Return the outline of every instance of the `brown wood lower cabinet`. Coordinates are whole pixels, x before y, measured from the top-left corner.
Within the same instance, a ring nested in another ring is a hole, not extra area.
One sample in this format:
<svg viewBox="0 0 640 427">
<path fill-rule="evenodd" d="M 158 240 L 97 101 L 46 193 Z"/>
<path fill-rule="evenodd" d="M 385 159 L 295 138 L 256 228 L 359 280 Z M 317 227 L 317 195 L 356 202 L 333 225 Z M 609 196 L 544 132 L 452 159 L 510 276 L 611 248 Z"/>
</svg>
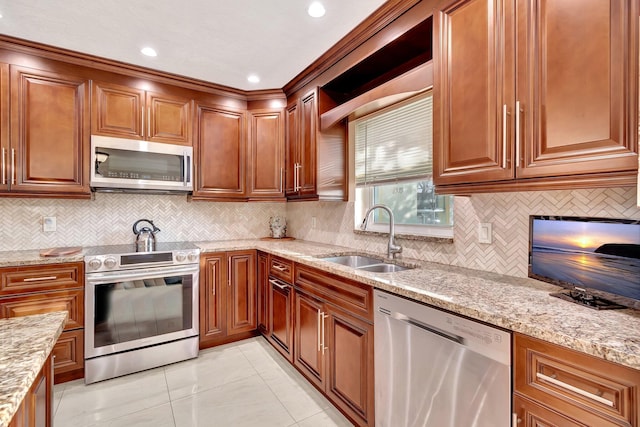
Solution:
<svg viewBox="0 0 640 427">
<path fill-rule="evenodd" d="M 53 425 L 52 415 L 53 413 L 53 385 L 52 356 L 50 355 L 47 359 L 41 370 L 36 377 L 32 385 L 11 421 L 8 427 L 49 427 Z"/>
<path fill-rule="evenodd" d="M 519 421 L 519 426 L 596 426 L 600 427 L 617 426 L 640 427 L 640 371 L 629 368 L 533 338 L 514 333 L 514 409 Z"/>
<path fill-rule="evenodd" d="M 256 250 L 209 253 L 201 255 L 200 270 L 200 349 L 250 337 L 257 334 L 257 298 L 258 294 L 256 283 Z"/>
<path fill-rule="evenodd" d="M 317 270 L 304 267 L 295 267 L 295 282 L 294 365 L 344 413 L 357 425 L 370 426 L 374 425 L 374 364 L 372 287 L 354 282 Z"/>
<path fill-rule="evenodd" d="M 0 318 L 7 318 L 32 315 L 58 311 L 65 311 L 69 314 L 62 333 L 53 349 L 54 359 L 54 382 L 59 383 L 84 377 L 84 262 L 74 263 L 47 264 L 19 267 L 9 267 L 0 269 Z"/>
</svg>

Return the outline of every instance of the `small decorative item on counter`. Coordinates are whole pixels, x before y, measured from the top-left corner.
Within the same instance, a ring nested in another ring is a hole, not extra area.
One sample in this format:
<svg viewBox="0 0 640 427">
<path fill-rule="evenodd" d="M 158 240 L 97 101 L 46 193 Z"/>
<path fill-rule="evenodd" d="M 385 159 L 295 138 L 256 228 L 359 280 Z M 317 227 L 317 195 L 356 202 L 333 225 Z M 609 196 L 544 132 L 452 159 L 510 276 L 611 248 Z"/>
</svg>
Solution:
<svg viewBox="0 0 640 427">
<path fill-rule="evenodd" d="M 282 217 L 278 216 L 270 217 L 269 226 L 270 224 L 271 237 L 277 239 L 284 238 L 286 235 L 286 219 Z"/>
</svg>

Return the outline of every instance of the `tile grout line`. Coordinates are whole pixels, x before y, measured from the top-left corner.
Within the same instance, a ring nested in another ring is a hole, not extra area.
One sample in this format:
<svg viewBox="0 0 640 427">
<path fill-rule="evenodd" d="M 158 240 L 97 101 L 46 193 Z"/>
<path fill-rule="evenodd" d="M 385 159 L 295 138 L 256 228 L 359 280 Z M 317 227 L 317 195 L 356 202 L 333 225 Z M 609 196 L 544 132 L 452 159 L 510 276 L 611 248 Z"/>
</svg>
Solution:
<svg viewBox="0 0 640 427">
<path fill-rule="evenodd" d="M 174 427 L 177 427 L 177 423 L 174 410 L 173 403 L 173 402 L 169 388 L 166 371 L 166 366 L 163 366 L 162 369 L 167 389 L 167 394 L 171 411 L 173 420 L 173 423 Z"/>
</svg>

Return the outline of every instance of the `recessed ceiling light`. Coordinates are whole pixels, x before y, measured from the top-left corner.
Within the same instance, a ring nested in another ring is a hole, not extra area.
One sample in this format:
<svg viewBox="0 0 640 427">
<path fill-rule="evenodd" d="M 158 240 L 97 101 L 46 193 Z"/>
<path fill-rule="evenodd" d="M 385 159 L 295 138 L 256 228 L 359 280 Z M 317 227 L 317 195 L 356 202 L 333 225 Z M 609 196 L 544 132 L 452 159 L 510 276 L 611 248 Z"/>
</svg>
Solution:
<svg viewBox="0 0 640 427">
<path fill-rule="evenodd" d="M 325 8 L 320 2 L 316 1 L 312 3 L 311 4 L 308 9 L 308 14 L 312 17 L 317 18 L 321 17 L 325 15 Z"/>
<path fill-rule="evenodd" d="M 255 75 L 256 74 L 252 74 L 248 76 L 247 79 L 250 83 L 259 83 L 260 81 L 260 80 L 259 76 Z"/>
<path fill-rule="evenodd" d="M 141 49 L 141 53 L 147 56 L 152 57 L 156 57 L 157 55 L 157 54 L 156 50 L 150 47 L 145 47 Z"/>
</svg>

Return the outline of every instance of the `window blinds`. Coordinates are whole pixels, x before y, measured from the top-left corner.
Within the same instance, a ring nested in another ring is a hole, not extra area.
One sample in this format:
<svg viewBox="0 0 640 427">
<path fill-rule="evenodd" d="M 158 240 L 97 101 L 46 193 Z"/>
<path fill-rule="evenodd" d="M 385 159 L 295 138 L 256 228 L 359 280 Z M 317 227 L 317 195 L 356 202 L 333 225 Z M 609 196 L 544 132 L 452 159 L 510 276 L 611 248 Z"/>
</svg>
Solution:
<svg viewBox="0 0 640 427">
<path fill-rule="evenodd" d="M 402 105 L 358 120 L 355 124 L 355 140 L 356 162 L 355 169 L 357 185 L 364 185 L 422 179 L 430 179 L 432 175 L 432 93 Z"/>
</svg>

